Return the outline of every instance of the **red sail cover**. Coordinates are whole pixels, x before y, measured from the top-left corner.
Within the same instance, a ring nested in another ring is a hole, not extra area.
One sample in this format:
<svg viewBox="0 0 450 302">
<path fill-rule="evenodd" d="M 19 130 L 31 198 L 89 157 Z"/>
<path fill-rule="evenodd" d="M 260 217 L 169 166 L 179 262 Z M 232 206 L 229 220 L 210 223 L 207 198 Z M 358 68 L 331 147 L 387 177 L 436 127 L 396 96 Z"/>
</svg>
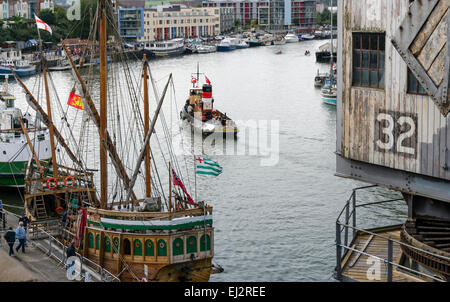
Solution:
<svg viewBox="0 0 450 302">
<path fill-rule="evenodd" d="M 179 186 L 186 195 L 188 199 L 189 203 L 193 205 L 194 203 L 191 197 L 188 193 L 184 185 L 181 180 L 176 174 L 173 168 L 172 171 L 173 179 L 173 183 L 175 186 Z"/>
<path fill-rule="evenodd" d="M 75 237 L 75 246 L 78 247 L 80 246 L 81 240 L 84 234 L 84 230 L 86 226 L 87 218 L 87 214 L 85 209 L 80 209 L 78 212 L 77 225 L 77 229 Z"/>
<path fill-rule="evenodd" d="M 84 110 L 84 108 L 81 96 L 78 95 L 73 92 L 71 92 L 69 96 L 68 103 L 68 105 L 81 110 Z"/>
</svg>

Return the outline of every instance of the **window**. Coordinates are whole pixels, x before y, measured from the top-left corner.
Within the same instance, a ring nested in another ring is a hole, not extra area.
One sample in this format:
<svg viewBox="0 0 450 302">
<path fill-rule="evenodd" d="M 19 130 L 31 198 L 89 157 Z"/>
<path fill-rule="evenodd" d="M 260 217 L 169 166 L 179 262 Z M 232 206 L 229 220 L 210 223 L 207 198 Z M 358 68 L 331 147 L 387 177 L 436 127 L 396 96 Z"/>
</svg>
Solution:
<svg viewBox="0 0 450 302">
<path fill-rule="evenodd" d="M 427 95 L 427 93 L 420 83 L 419 82 L 411 70 L 408 67 L 408 75 L 407 92 L 412 94 Z"/>
<path fill-rule="evenodd" d="M 359 33 L 353 33 L 353 86 L 359 86 L 377 88 L 385 88 L 385 77 L 384 73 L 385 65 L 385 34 Z"/>
</svg>

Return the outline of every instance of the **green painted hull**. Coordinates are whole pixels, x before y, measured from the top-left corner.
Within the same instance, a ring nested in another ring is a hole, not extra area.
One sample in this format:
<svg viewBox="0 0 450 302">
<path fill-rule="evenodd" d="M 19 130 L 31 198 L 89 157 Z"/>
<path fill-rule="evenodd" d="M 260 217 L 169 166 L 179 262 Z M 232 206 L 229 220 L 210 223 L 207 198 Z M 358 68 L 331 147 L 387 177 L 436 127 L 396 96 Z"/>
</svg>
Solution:
<svg viewBox="0 0 450 302">
<path fill-rule="evenodd" d="M 24 187 L 25 183 L 24 179 L 25 175 L 25 171 L 27 163 L 26 161 L 20 161 L 16 162 L 0 162 L 0 187 Z"/>
<path fill-rule="evenodd" d="M 28 162 L 0 162 L 0 187 L 24 187 L 24 173 L 27 163 Z"/>
</svg>

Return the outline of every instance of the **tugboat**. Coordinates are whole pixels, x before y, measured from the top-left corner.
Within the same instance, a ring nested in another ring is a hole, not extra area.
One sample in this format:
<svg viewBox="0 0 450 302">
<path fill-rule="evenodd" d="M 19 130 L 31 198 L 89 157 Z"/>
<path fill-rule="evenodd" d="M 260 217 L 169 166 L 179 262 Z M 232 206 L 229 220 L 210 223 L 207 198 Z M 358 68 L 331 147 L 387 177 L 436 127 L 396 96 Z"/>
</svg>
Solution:
<svg viewBox="0 0 450 302">
<path fill-rule="evenodd" d="M 32 153 L 28 144 L 32 142 L 31 146 L 35 151 L 39 160 L 48 160 L 51 156 L 49 137 L 47 130 L 39 126 L 40 122 L 32 117 L 29 113 L 22 114 L 21 110 L 15 107 L 15 102 L 16 98 L 8 92 L 8 76 L 6 76 L 5 91 L 0 91 L 0 187 L 24 187 L 25 168 L 28 161 L 30 160 Z M 30 135 L 25 136 L 23 132 L 25 127 Z"/>
<path fill-rule="evenodd" d="M 234 121 L 229 118 L 225 112 L 225 114 L 214 108 L 214 99 L 212 96 L 212 85 L 208 78 L 205 76 L 206 83 L 200 89 L 197 84 L 198 84 L 200 74 L 197 70 L 196 77 L 192 73 L 191 78 L 193 86 L 190 90 L 189 97 L 180 113 L 180 118 L 187 121 L 192 127 L 196 131 L 200 132 L 204 135 L 217 134 L 221 134 L 226 137 L 231 132 L 236 139 L 238 132 L 237 126 Z"/>
</svg>

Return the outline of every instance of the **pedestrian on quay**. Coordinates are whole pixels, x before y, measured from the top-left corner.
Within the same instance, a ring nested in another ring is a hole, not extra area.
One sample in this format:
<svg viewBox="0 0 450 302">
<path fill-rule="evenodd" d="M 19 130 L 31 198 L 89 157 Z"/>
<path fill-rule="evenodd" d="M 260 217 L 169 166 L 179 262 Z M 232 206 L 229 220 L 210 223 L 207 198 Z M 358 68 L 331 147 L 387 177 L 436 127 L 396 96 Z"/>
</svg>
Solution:
<svg viewBox="0 0 450 302">
<path fill-rule="evenodd" d="M 16 237 L 19 241 L 19 245 L 16 247 L 16 251 L 17 253 L 19 249 L 22 248 L 22 253 L 25 253 L 25 246 L 26 236 L 26 232 L 23 226 L 23 222 L 20 222 L 19 225 L 16 230 Z"/>
<path fill-rule="evenodd" d="M 76 256 L 75 247 L 74 248 L 75 243 L 76 242 L 72 241 L 70 246 L 67 248 L 66 253 L 67 259 L 73 256 Z"/>
<path fill-rule="evenodd" d="M 26 234 L 27 232 L 27 227 L 29 222 L 30 224 L 30 221 L 28 217 L 26 216 L 24 212 L 22 212 L 22 216 L 19 219 L 19 225 L 21 221 L 23 223 L 23 227 L 25 231 Z M 27 243 L 25 238 L 25 246 L 27 246 Z"/>
<path fill-rule="evenodd" d="M 16 238 L 16 234 L 12 228 L 13 227 L 9 227 L 8 231 L 5 233 L 4 237 L 9 246 L 9 255 L 14 257 L 15 256 L 14 253 L 13 248 Z"/>
<path fill-rule="evenodd" d="M 20 217 L 18 223 L 22 222 L 23 224 L 23 228 L 24 226 L 25 231 L 27 231 L 27 227 L 29 222 L 30 222 L 29 218 L 26 216 L 24 212 L 23 211 L 21 217 Z"/>
</svg>

